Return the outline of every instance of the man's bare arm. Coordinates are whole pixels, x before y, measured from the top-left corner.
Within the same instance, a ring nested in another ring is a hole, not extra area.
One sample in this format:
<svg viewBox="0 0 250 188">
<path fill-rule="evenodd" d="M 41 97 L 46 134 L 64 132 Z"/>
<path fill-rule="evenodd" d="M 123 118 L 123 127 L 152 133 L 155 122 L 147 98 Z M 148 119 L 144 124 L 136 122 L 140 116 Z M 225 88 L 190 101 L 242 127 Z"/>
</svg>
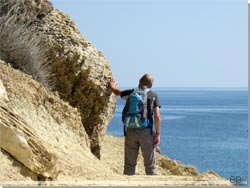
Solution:
<svg viewBox="0 0 250 188">
<path fill-rule="evenodd" d="M 160 109 L 161 108 L 158 107 L 154 108 L 154 116 L 155 126 L 156 134 L 154 140 L 154 146 L 155 148 L 158 144 L 159 146 L 160 140 L 160 130 L 161 120 L 160 113 Z"/>
</svg>

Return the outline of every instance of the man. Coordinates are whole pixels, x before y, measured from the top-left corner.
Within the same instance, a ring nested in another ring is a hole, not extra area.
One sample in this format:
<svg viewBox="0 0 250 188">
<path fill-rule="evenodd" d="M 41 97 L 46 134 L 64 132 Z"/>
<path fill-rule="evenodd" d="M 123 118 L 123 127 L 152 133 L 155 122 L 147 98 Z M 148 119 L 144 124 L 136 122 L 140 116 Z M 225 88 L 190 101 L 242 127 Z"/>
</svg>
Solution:
<svg viewBox="0 0 250 188">
<path fill-rule="evenodd" d="M 160 108 L 159 100 L 157 94 L 150 90 L 147 93 L 147 117 L 149 122 L 146 128 L 127 128 L 125 136 L 125 154 L 124 175 L 135 175 L 135 168 L 137 163 L 137 159 L 140 146 L 144 160 L 145 171 L 147 175 L 156 175 L 155 158 L 155 148 L 160 142 L 160 127 L 161 121 L 160 116 L 160 112 L 159 108 Z M 122 91 L 118 88 L 115 80 L 111 77 L 110 87 L 113 93 L 122 98 L 128 97 L 135 89 L 126 90 Z M 148 89 L 152 87 L 154 79 L 150 74 L 145 74 L 140 78 L 138 89 Z M 153 124 L 155 124 L 155 132 L 151 130 L 153 130 Z"/>
</svg>

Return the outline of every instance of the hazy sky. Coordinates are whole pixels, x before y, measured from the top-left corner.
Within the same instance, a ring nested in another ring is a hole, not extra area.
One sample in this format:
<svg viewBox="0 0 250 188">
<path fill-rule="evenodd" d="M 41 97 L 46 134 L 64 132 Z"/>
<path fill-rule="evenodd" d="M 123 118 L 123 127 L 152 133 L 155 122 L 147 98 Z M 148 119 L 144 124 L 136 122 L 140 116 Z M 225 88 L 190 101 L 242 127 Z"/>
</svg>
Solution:
<svg viewBox="0 0 250 188">
<path fill-rule="evenodd" d="M 136 86 L 140 77 L 145 73 L 150 73 L 154 75 L 155 79 L 155 87 L 167 86 L 174 87 L 247 87 L 248 83 L 248 4 L 247 0 L 51 0 L 54 7 L 59 9 L 68 14 L 75 22 L 82 35 L 88 40 L 93 43 L 96 48 L 101 51 L 111 64 L 112 71 L 117 81 L 119 86 Z"/>
</svg>

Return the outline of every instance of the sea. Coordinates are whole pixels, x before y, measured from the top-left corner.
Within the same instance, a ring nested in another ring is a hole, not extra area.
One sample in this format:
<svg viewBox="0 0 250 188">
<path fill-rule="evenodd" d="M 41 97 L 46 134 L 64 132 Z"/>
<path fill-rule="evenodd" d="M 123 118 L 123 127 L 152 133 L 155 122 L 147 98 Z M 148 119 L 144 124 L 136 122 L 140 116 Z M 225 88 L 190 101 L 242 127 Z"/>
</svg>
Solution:
<svg viewBox="0 0 250 188">
<path fill-rule="evenodd" d="M 161 106 L 160 110 L 161 114 L 161 142 L 159 146 L 162 154 L 183 164 L 195 166 L 200 173 L 211 170 L 234 183 L 246 186 L 248 175 L 248 88 L 158 88 L 153 89 L 158 95 Z M 125 101 L 117 97 L 117 106 L 113 117 L 107 129 L 107 134 L 123 137 L 123 125 L 121 121 L 121 114 Z"/>
</svg>

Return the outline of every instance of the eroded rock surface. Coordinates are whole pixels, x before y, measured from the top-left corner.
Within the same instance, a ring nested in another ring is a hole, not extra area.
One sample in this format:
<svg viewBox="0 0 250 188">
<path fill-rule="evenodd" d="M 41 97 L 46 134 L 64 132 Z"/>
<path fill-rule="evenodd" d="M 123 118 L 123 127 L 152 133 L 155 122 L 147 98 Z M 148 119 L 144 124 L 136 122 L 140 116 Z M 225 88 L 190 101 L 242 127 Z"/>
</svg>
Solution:
<svg viewBox="0 0 250 188">
<path fill-rule="evenodd" d="M 57 162 L 57 158 L 51 147 L 44 141 L 40 137 L 33 128 L 26 123 L 21 117 L 11 111 L 4 103 L 0 101 L 0 147 L 2 148 L 10 154 L 32 171 L 39 175 L 41 175 L 47 178 L 55 179 L 58 175 Z"/>
<path fill-rule="evenodd" d="M 18 70 L 14 69 L 5 62 L 0 60 L 0 79 L 2 82 L 9 100 L 5 104 L 1 111 L 0 117 L 1 127 L 1 140 L 0 167 L 4 173 L 0 172 L 0 181 L 11 180 L 39 180 L 39 174 L 52 179 L 54 178 L 58 181 L 84 180 L 93 179 L 99 177 L 105 177 L 105 174 L 114 175 L 111 170 L 91 153 L 88 136 L 82 124 L 81 116 L 77 109 L 72 107 L 66 102 L 60 99 L 58 95 L 49 91 L 30 76 Z M 55 169 L 59 169 L 54 174 L 58 173 L 57 177 L 47 175 L 47 172 L 51 172 Z M 39 169 L 41 164 L 45 165 L 43 174 L 43 168 Z M 56 158 L 56 165 L 53 167 L 54 161 L 54 155 Z M 30 172 L 22 166 L 22 164 L 31 170 Z"/>
<path fill-rule="evenodd" d="M 78 108 L 81 114 L 83 125 L 89 137 L 91 151 L 100 159 L 100 151 L 101 139 L 105 132 L 108 123 L 112 116 L 115 106 L 115 97 L 108 88 L 108 83 L 112 73 L 108 62 L 101 52 L 100 52 L 88 41 L 84 39 L 69 16 L 58 10 L 53 8 L 52 4 L 46 0 L 41 0 L 37 1 L 33 0 L 1 0 L 0 9 L 0 44 L 0 58 L 13 66 L 30 75 L 49 89 L 53 91 L 57 91 L 60 97 L 74 107 Z"/>
</svg>

